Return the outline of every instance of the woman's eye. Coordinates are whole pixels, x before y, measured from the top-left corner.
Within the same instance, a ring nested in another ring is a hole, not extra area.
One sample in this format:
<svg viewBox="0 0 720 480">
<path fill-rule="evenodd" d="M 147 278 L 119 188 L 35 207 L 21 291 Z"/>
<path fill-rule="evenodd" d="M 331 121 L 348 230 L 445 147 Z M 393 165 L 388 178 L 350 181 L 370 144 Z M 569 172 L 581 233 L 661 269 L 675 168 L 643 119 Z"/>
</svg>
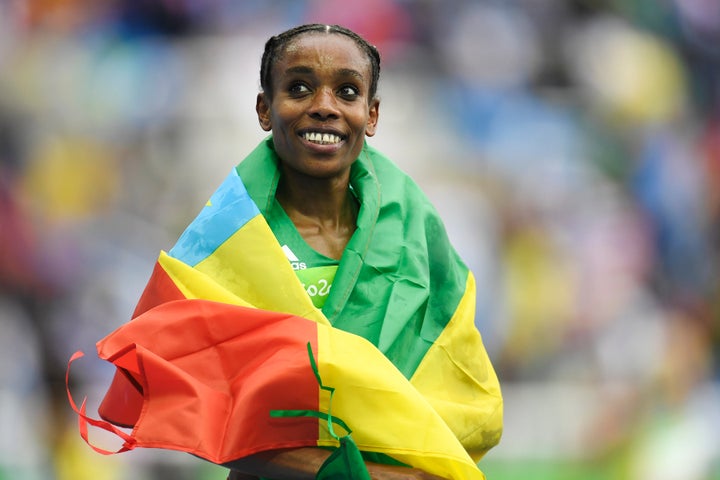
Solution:
<svg viewBox="0 0 720 480">
<path fill-rule="evenodd" d="M 296 95 L 301 95 L 309 92 L 309 89 L 305 84 L 301 83 L 295 83 L 290 86 L 289 91 L 291 94 Z"/>
<path fill-rule="evenodd" d="M 355 99 L 358 95 L 359 97 L 359 91 L 356 87 L 350 86 L 348 86 L 350 85 L 342 87 L 339 91 L 339 95 L 345 98 L 350 99 Z"/>
</svg>

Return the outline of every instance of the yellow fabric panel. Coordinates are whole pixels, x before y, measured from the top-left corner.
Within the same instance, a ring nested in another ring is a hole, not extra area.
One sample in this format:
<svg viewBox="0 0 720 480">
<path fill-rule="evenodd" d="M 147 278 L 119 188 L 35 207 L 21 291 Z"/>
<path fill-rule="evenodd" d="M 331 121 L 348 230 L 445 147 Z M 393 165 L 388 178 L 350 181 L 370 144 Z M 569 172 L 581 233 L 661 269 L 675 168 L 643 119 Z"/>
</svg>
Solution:
<svg viewBox="0 0 720 480">
<path fill-rule="evenodd" d="M 332 403 L 331 414 L 343 420 L 352 430 L 352 437 L 361 450 L 385 453 L 402 462 L 445 478 L 475 480 L 483 480 L 484 476 L 444 421 L 431 406 L 392 363 L 369 342 L 361 337 L 340 330 L 318 326 L 319 357 L 318 366 L 323 385 L 336 388 Z M 322 423 L 318 445 L 337 445 Z M 327 398 L 321 397 L 321 411 L 328 411 Z M 339 435 L 343 433 L 341 428 L 337 427 Z"/>
<path fill-rule="evenodd" d="M 300 283 L 265 220 L 261 215 L 257 215 L 231 236 L 211 255 L 194 267 L 198 270 L 206 274 L 229 291 L 237 294 L 257 308 L 294 314 L 329 326 L 329 322 L 319 309 L 315 307 Z"/>
<path fill-rule="evenodd" d="M 194 269 L 183 262 L 168 255 L 165 251 L 161 251 L 158 261 L 168 276 L 174 283 L 185 297 L 189 299 L 202 299 L 249 307 L 254 307 L 252 305 L 241 298 L 222 287 L 212 278 Z"/>
<path fill-rule="evenodd" d="M 345 421 L 352 430 L 353 439 L 361 450 L 387 454 L 402 462 L 445 478 L 479 480 L 486 478 L 476 465 L 481 455 L 498 441 L 502 427 L 502 404 L 498 382 L 473 323 L 475 288 L 472 276 L 468 277 L 466 292 L 453 318 L 424 359 L 410 383 L 379 350 L 363 338 L 331 327 L 325 317 L 312 304 L 263 218 L 258 216 L 233 235 L 209 257 L 193 268 L 161 251 L 159 262 L 186 298 L 197 298 L 290 313 L 318 322 L 318 365 L 323 384 L 336 389 L 331 406 L 329 392 L 319 389 L 319 409 Z M 326 422 L 320 422 L 318 446 L 337 446 L 337 441 L 328 433 Z M 490 416 L 490 420 L 477 430 L 469 431 L 477 416 Z M 343 435 L 342 427 L 336 426 L 336 434 Z"/>
<path fill-rule="evenodd" d="M 465 292 L 452 319 L 427 353 L 411 379 L 411 383 L 422 394 L 445 421 L 477 463 L 487 451 L 499 442 L 503 426 L 503 404 L 499 382 L 483 344 L 481 336 L 474 324 L 475 300 L 475 279 L 469 272 Z M 477 425 L 477 418 L 488 418 L 484 424 Z"/>
<path fill-rule="evenodd" d="M 323 351 L 331 345 L 335 330 L 318 326 L 318 352 L 313 352 L 317 361 L 318 367 L 318 373 L 320 374 L 322 383 L 325 387 L 337 388 L 337 386 L 329 382 L 329 375 L 322 363 L 324 356 Z M 330 392 L 323 389 L 319 389 L 319 400 L 318 407 L 320 412 L 327 413 L 344 421 L 347 421 L 344 417 L 339 417 L 337 411 L 332 408 L 338 406 L 335 397 L 331 406 Z M 339 446 L 339 442 L 331 435 L 325 421 L 320 421 L 319 426 L 318 446 Z M 338 425 L 332 425 L 336 435 L 341 436 L 348 434 Z M 349 428 L 353 428 L 350 424 Z"/>
</svg>

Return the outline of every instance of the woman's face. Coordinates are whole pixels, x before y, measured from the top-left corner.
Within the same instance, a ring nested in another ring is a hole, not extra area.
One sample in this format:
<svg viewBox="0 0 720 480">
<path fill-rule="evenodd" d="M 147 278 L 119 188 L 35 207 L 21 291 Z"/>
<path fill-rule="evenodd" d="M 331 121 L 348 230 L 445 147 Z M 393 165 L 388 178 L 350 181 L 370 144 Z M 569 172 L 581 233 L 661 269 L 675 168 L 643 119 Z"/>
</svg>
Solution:
<svg viewBox="0 0 720 480">
<path fill-rule="evenodd" d="M 369 98 L 371 71 L 370 60 L 351 38 L 338 34 L 305 33 L 292 40 L 272 68 L 272 99 L 265 92 L 258 95 L 256 109 L 261 127 L 267 131 L 272 131 L 275 149 L 285 168 L 316 178 L 329 178 L 347 173 L 362 149 L 365 135 L 370 136 L 375 134 L 378 117 L 379 101 Z"/>
</svg>

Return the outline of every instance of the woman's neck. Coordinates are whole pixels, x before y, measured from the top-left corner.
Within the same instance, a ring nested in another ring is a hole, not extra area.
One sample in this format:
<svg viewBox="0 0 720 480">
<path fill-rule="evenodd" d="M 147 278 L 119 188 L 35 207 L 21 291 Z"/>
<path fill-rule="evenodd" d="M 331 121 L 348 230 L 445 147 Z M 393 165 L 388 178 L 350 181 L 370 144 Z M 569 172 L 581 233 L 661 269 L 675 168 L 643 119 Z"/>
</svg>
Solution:
<svg viewBox="0 0 720 480">
<path fill-rule="evenodd" d="M 276 198 L 305 241 L 317 251 L 329 257 L 339 259 L 344 249 L 355 230 L 359 205 L 350 190 L 348 180 L 303 178 L 300 182 L 296 177 L 282 176 L 276 194 Z"/>
</svg>

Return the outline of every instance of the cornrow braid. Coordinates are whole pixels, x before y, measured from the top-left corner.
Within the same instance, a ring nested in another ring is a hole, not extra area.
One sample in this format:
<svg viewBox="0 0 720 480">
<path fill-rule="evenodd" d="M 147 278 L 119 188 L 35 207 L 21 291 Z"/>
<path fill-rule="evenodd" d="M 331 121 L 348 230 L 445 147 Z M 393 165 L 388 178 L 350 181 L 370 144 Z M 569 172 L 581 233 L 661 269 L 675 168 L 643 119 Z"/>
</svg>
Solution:
<svg viewBox="0 0 720 480">
<path fill-rule="evenodd" d="M 304 24 L 293 28 L 272 37 L 267 40 L 261 62 L 260 77 L 261 88 L 268 96 L 272 98 L 272 67 L 280 58 L 289 42 L 296 37 L 305 33 L 332 33 L 344 35 L 352 39 L 367 55 L 371 64 L 371 79 L 369 91 L 369 99 L 373 100 L 376 96 L 380 72 L 380 55 L 377 49 L 358 34 L 344 27 L 338 25 Z"/>
</svg>

